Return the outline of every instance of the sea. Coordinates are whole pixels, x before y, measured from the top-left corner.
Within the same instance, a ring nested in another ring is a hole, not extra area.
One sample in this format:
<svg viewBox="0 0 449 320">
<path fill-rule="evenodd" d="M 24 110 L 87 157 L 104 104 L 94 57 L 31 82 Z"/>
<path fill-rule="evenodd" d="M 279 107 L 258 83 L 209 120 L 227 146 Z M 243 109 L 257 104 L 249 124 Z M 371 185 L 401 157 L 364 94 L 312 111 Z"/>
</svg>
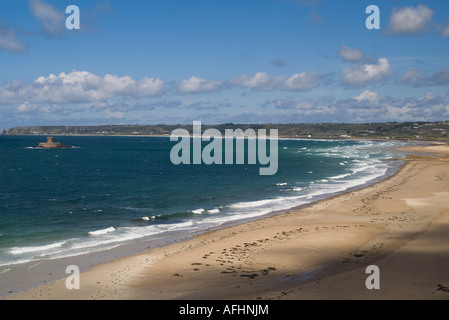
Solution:
<svg viewBox="0 0 449 320">
<path fill-rule="evenodd" d="M 176 143 L 168 137 L 118 136 L 56 136 L 54 140 L 72 147 L 65 149 L 41 149 L 35 147 L 46 140 L 46 136 L 0 136 L 0 295 L 13 292 L 10 288 L 18 288 L 18 278 L 21 284 L 32 284 L 23 280 L 30 272 L 13 273 L 26 265 L 28 272 L 35 265 L 70 258 L 72 264 L 88 256 L 97 258 L 88 261 L 99 263 L 113 257 L 105 252 L 118 252 L 122 255 L 188 238 L 205 231 L 267 216 L 371 184 L 392 174 L 404 163 L 398 160 L 406 154 L 395 149 L 409 143 L 396 141 L 285 139 L 278 139 L 278 169 L 275 175 L 259 175 L 260 164 L 203 164 L 173 164 L 169 154 Z M 117 250 L 126 246 L 127 250 Z"/>
</svg>

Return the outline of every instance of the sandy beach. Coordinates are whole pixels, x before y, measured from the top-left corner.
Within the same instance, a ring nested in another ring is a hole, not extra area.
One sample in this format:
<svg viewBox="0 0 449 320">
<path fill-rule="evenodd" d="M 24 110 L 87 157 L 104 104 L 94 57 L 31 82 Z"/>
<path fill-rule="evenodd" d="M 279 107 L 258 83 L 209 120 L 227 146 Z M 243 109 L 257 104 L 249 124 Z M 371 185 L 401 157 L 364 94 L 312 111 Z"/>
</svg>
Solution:
<svg viewBox="0 0 449 320">
<path fill-rule="evenodd" d="M 176 299 L 208 300 L 215 299 L 381 299 L 449 299 L 449 145 L 434 145 L 423 147 L 407 147 L 408 151 L 425 152 L 427 155 L 411 155 L 402 169 L 391 177 L 368 187 L 318 202 L 309 206 L 259 220 L 208 232 L 186 241 L 148 250 L 142 253 L 97 266 L 80 275 L 80 290 L 67 290 L 65 279 L 20 293 L 8 296 L 7 299 L 157 299 L 171 300 Z M 379 268 L 380 289 L 368 290 L 365 284 L 368 275 L 365 268 L 372 264 Z"/>
</svg>

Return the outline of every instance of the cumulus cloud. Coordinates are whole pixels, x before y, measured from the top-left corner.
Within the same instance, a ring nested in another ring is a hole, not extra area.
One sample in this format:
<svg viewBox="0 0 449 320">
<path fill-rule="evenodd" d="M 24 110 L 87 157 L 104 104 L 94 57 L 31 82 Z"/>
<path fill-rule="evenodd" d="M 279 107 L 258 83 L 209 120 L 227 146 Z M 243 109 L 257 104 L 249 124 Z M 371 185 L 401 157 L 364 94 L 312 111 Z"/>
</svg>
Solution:
<svg viewBox="0 0 449 320">
<path fill-rule="evenodd" d="M 397 80 L 397 83 L 414 87 L 419 88 L 417 87 L 436 86 L 444 86 L 449 85 L 449 69 L 444 69 L 427 77 L 423 72 L 423 71 L 418 69 L 414 67 L 410 67 L 401 78 Z"/>
<path fill-rule="evenodd" d="M 178 92 L 183 93 L 200 93 L 214 91 L 218 89 L 221 85 L 221 82 L 217 81 L 209 81 L 205 79 L 201 79 L 197 77 L 193 76 L 191 78 L 187 80 L 183 80 L 178 86 L 177 88 Z"/>
<path fill-rule="evenodd" d="M 335 111 L 334 101 L 335 101 L 334 97 L 323 97 L 312 99 L 307 98 L 297 101 L 292 97 L 287 98 L 275 99 L 270 101 L 266 101 L 264 104 L 265 107 L 273 107 L 280 110 L 296 110 L 307 111 L 311 114 L 312 113 L 319 114 L 323 114 L 327 112 Z"/>
<path fill-rule="evenodd" d="M 26 48 L 22 43 L 18 37 L 14 29 L 5 27 L 0 27 L 0 49 L 11 52 L 22 52 L 26 50 Z"/>
<path fill-rule="evenodd" d="M 47 105 L 42 107 L 41 106 L 40 111 L 43 113 L 65 113 L 62 107 L 58 105 Z"/>
<path fill-rule="evenodd" d="M 343 60 L 349 62 L 359 62 L 365 59 L 365 57 L 364 53 L 360 50 L 351 48 L 347 46 L 343 46 L 339 49 L 338 53 Z"/>
<path fill-rule="evenodd" d="M 123 119 L 124 117 L 124 112 L 118 111 L 111 111 L 108 109 L 106 109 L 105 112 L 105 117 L 108 119 L 114 118 L 117 119 Z"/>
<path fill-rule="evenodd" d="M 284 89 L 292 91 L 307 91 L 320 85 L 323 75 L 318 72 L 302 73 L 298 73 L 291 76 L 285 80 L 284 85 Z"/>
<path fill-rule="evenodd" d="M 444 97 L 430 92 L 420 97 L 397 98 L 380 94 L 370 90 L 364 90 L 364 91 L 350 98 L 342 99 L 336 99 L 333 97 L 321 97 L 313 99 L 309 98 L 297 100 L 293 98 L 279 99 L 264 102 L 265 110 L 270 107 L 280 110 L 281 115 L 285 115 L 284 122 L 291 122 L 291 119 L 300 119 L 304 121 L 327 122 L 373 122 L 373 119 L 380 122 L 389 121 L 419 121 L 423 119 L 430 121 L 441 120 L 441 115 L 449 116 L 449 97 Z M 280 116 L 279 115 L 272 115 L 272 119 Z"/>
<path fill-rule="evenodd" d="M 35 17 L 42 25 L 45 34 L 50 35 L 57 35 L 63 32 L 65 28 L 65 16 L 64 12 L 58 9 L 52 5 L 44 1 L 40 0 L 29 0 L 29 6 L 31 11 Z"/>
<path fill-rule="evenodd" d="M 380 82 L 386 80 L 392 73 L 388 60 L 385 58 L 379 58 L 376 63 L 370 64 L 369 63 L 355 66 L 356 67 L 348 67 L 343 69 L 341 76 L 341 81 L 344 85 L 352 87 L 358 87 Z"/>
<path fill-rule="evenodd" d="M 93 74 L 86 71 L 73 71 L 69 73 L 62 72 L 58 75 L 51 74 L 46 77 L 42 76 L 38 78 L 30 84 L 25 84 L 15 81 L 4 87 L 0 87 L 0 104 L 15 103 L 19 103 L 23 101 L 28 101 L 31 103 L 60 103 L 62 104 L 88 102 L 104 100 L 120 96 L 125 97 L 140 98 L 161 95 L 163 91 L 164 82 L 160 79 L 147 77 L 137 81 L 128 76 L 120 77 L 108 74 L 102 77 Z"/>
<path fill-rule="evenodd" d="M 303 122 L 333 122 L 337 120 L 336 116 L 338 116 L 337 109 L 333 103 L 335 99 L 332 97 L 322 97 L 314 99 L 307 98 L 299 100 L 294 99 L 293 97 L 282 99 L 276 99 L 265 102 L 264 107 L 273 107 L 279 110 L 277 114 L 267 115 L 268 120 L 266 121 L 273 123 L 277 122 L 282 123 Z"/>
<path fill-rule="evenodd" d="M 421 33 L 427 29 L 434 13 L 435 12 L 425 5 L 420 4 L 416 7 L 394 8 L 390 18 L 388 30 L 389 33 L 394 34 L 416 35 Z"/>
<path fill-rule="evenodd" d="M 397 83 L 411 86 L 415 87 L 419 87 L 427 85 L 427 80 L 424 75 L 422 71 L 414 67 L 410 67 L 401 78 L 397 80 Z"/>
<path fill-rule="evenodd" d="M 253 76 L 243 75 L 237 78 L 229 80 L 229 84 L 245 88 L 248 88 L 259 91 L 269 91 L 278 88 L 283 79 L 282 77 L 273 77 L 263 72 L 258 72 Z"/>
<path fill-rule="evenodd" d="M 54 114 L 65 115 L 70 114 L 60 106 L 55 104 L 53 105 L 40 105 L 32 103 L 31 103 L 27 101 L 23 103 L 22 103 L 15 109 L 15 113 L 18 114 Z"/>
<path fill-rule="evenodd" d="M 359 95 L 347 100 L 341 100 L 336 103 L 338 108 L 354 115 L 360 120 L 368 120 L 372 121 L 372 116 L 368 117 L 369 114 L 376 114 L 377 121 L 416 121 L 424 119 L 431 121 L 440 119 L 441 115 L 445 114 L 446 107 L 449 106 L 449 99 L 440 96 L 430 92 L 421 97 L 410 97 L 402 99 L 387 96 L 383 96 L 377 93 L 369 91 L 364 91 Z M 361 110 L 367 110 L 362 112 Z"/>
<path fill-rule="evenodd" d="M 371 105 L 374 106 L 378 105 L 379 103 L 380 98 L 378 93 L 369 90 L 365 90 L 359 95 L 354 97 L 353 99 L 360 103 L 366 103 Z"/>
<path fill-rule="evenodd" d="M 444 69 L 430 76 L 429 79 L 430 83 L 434 86 L 445 86 L 449 85 L 449 69 Z"/>
<path fill-rule="evenodd" d="M 229 84 L 235 86 L 245 88 L 249 88 L 256 91 L 288 90 L 289 91 L 307 91 L 320 85 L 325 76 L 320 73 L 313 71 L 309 73 L 300 73 L 294 74 L 289 77 L 283 76 L 271 76 L 263 72 L 259 72 L 252 76 L 245 75 L 229 80 Z"/>
<path fill-rule="evenodd" d="M 290 98 L 280 98 L 273 100 L 268 100 L 260 106 L 263 108 L 267 108 L 274 107 L 277 109 L 290 109 L 292 104 L 295 102 L 294 98 L 292 97 L 288 97 Z"/>
<path fill-rule="evenodd" d="M 17 113 L 30 113 L 35 111 L 39 108 L 36 105 L 32 104 L 27 101 L 18 106 L 16 110 Z"/>
<path fill-rule="evenodd" d="M 145 109 L 153 109 L 157 107 L 160 108 L 164 108 L 169 109 L 178 108 L 182 106 L 182 102 L 178 100 L 168 100 L 165 99 L 151 103 L 148 103 L 144 105 L 143 106 L 139 104 L 138 106 L 141 107 L 145 107 Z"/>
</svg>

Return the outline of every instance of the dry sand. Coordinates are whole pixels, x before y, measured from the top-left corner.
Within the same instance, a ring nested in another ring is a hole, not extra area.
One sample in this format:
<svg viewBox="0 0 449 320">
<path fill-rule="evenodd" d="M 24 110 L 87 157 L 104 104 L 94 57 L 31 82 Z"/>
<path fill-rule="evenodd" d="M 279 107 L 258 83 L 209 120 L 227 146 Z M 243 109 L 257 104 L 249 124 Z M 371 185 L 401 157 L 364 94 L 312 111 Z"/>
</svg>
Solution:
<svg viewBox="0 0 449 320">
<path fill-rule="evenodd" d="M 372 186 L 318 202 L 308 207 L 294 210 L 287 213 L 206 233 L 184 242 L 149 250 L 143 253 L 101 265 L 81 274 L 81 290 L 67 290 L 63 280 L 8 297 L 8 299 L 166 299 L 327 299 L 449 299 L 449 146 L 408 147 L 409 151 L 432 153 L 444 156 L 409 156 L 407 163 L 397 174 Z M 369 275 L 365 273 L 367 265 L 378 265 L 380 273 L 380 289 L 368 290 L 364 284 Z"/>
</svg>

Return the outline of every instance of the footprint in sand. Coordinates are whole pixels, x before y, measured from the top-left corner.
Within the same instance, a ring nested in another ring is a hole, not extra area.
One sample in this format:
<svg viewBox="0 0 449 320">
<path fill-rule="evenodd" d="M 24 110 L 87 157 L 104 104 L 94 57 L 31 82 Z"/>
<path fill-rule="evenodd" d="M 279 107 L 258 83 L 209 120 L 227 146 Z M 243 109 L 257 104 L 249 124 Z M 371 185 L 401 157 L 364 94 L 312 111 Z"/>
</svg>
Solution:
<svg viewBox="0 0 449 320">
<path fill-rule="evenodd" d="M 449 287 L 444 286 L 440 284 L 439 285 L 438 283 L 437 288 L 438 291 L 449 292 Z"/>
</svg>

